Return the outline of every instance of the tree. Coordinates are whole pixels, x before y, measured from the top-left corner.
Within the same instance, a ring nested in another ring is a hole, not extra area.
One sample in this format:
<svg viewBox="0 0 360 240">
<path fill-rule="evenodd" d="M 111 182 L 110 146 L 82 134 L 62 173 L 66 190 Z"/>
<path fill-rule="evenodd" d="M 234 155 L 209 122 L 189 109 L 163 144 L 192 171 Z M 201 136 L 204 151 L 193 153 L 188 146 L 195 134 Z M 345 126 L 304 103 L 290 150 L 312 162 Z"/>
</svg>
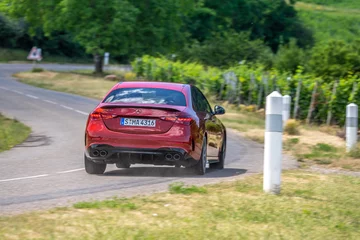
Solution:
<svg viewBox="0 0 360 240">
<path fill-rule="evenodd" d="M 303 66 L 305 63 L 305 54 L 304 50 L 297 46 L 296 40 L 292 39 L 288 44 L 282 45 L 280 46 L 278 51 L 276 55 L 274 64 L 275 68 L 283 72 L 290 72 L 295 73 L 299 66 Z"/>
<path fill-rule="evenodd" d="M 355 74 L 360 72 L 360 40 L 354 42 L 350 44 L 345 43 L 344 41 L 338 40 L 332 40 L 327 43 L 322 43 L 316 46 L 312 50 L 312 54 L 311 59 L 309 65 L 310 70 L 315 73 L 316 76 L 322 77 L 329 81 L 339 78 L 343 77 L 350 72 Z"/>
<path fill-rule="evenodd" d="M 251 62 L 256 62 L 260 59 L 264 59 L 264 54 L 271 52 L 271 50 L 267 51 L 268 49 L 261 40 L 256 40 L 250 41 L 249 33 L 244 32 L 238 33 L 231 31 L 232 32 L 215 33 L 213 37 L 208 39 L 201 43 L 197 41 L 186 47 L 183 52 L 182 60 L 189 60 L 187 59 L 198 61 L 206 65 L 217 66 L 219 67 L 224 66 L 228 66 L 236 64 L 243 60 Z"/>
<path fill-rule="evenodd" d="M 251 40 L 259 39 L 264 41 L 275 53 L 280 45 L 288 43 L 291 38 L 295 38 L 300 47 L 304 47 L 313 43 L 312 33 L 307 29 L 303 25 L 297 16 L 297 13 L 293 6 L 296 1 L 272 0 L 237 0 L 225 1 L 203 0 L 198 0 L 198 6 L 186 21 L 187 28 L 192 37 L 198 41 L 202 42 L 211 37 L 214 32 L 226 32 L 231 30 L 237 32 L 249 31 Z"/>
<path fill-rule="evenodd" d="M 1 6 L 9 15 L 16 17 L 24 17 L 26 21 L 31 24 L 30 32 L 34 33 L 36 28 L 41 27 L 48 36 L 55 31 L 59 31 L 64 30 L 72 34 L 77 42 L 84 47 L 87 53 L 93 54 L 95 63 L 95 72 L 102 73 L 102 56 L 105 51 L 110 51 L 115 54 L 126 54 L 128 53 L 131 40 L 131 36 L 136 26 L 136 18 L 140 11 L 126 0 L 54 0 L 50 1 L 44 0 L 4 0 Z"/>
</svg>

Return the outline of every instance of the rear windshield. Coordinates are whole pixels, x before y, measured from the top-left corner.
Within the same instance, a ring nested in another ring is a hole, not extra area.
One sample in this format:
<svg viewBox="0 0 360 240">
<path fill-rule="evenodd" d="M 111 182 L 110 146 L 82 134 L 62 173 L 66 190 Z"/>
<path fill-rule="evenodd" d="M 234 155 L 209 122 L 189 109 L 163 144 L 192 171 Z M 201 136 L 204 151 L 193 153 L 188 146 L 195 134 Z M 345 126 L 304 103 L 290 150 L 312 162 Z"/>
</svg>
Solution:
<svg viewBox="0 0 360 240">
<path fill-rule="evenodd" d="M 121 88 L 113 91 L 105 98 L 104 103 L 127 103 L 150 104 L 159 104 L 181 106 L 186 106 L 186 102 L 184 94 L 178 91 L 166 89 L 156 88 Z"/>
</svg>

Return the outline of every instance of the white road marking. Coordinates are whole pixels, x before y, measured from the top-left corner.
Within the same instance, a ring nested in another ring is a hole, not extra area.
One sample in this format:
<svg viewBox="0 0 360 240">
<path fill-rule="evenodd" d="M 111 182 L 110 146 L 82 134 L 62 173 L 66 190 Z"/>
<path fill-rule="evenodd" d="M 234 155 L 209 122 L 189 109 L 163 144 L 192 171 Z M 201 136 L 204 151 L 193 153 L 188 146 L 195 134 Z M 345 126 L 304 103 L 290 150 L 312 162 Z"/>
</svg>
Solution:
<svg viewBox="0 0 360 240">
<path fill-rule="evenodd" d="M 42 100 L 48 103 L 55 104 L 56 104 L 58 103 L 48 100 Z"/>
<path fill-rule="evenodd" d="M 10 90 L 9 89 L 4 87 L 0 87 L 0 89 L 6 90 Z"/>
<path fill-rule="evenodd" d="M 59 105 L 62 107 L 69 110 L 75 110 L 73 108 L 63 105 Z"/>
<path fill-rule="evenodd" d="M 17 178 L 7 179 L 0 180 L 0 182 L 6 182 L 20 180 L 28 179 L 37 178 L 49 176 L 49 174 L 44 174 L 40 175 L 25 177 L 21 177 Z"/>
<path fill-rule="evenodd" d="M 84 170 L 84 168 L 81 168 L 77 169 L 69 170 L 65 171 L 57 172 L 58 174 L 69 173 L 73 172 L 82 171 Z"/>
<path fill-rule="evenodd" d="M 88 115 L 88 113 L 78 110 L 75 110 L 76 112 L 84 115 Z"/>
<path fill-rule="evenodd" d="M 25 95 L 27 96 L 34 99 L 38 99 L 38 97 L 28 94 Z"/>
<path fill-rule="evenodd" d="M 14 92 L 20 94 L 25 94 L 23 92 L 15 90 L 11 90 Z"/>
</svg>

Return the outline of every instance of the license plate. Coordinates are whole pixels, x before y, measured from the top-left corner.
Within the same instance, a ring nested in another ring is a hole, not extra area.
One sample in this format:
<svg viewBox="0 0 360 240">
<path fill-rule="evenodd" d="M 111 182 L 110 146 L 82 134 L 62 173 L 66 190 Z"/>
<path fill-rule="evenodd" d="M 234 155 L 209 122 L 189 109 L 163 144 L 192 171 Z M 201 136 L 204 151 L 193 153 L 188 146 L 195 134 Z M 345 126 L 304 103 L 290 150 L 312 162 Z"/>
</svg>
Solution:
<svg viewBox="0 0 360 240">
<path fill-rule="evenodd" d="M 131 126 L 148 127 L 156 127 L 156 120 L 148 119 L 143 119 L 125 118 L 121 118 L 120 123 L 120 125 L 125 126 Z"/>
</svg>

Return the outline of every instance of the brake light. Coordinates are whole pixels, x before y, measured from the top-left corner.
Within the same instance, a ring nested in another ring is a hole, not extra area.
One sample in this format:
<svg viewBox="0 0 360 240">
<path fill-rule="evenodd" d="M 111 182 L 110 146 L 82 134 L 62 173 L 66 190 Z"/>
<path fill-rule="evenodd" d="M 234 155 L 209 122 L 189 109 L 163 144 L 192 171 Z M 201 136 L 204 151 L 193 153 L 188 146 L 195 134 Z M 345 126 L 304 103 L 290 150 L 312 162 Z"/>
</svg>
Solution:
<svg viewBox="0 0 360 240">
<path fill-rule="evenodd" d="M 93 120 L 100 120 L 101 116 L 99 112 L 92 112 L 90 115 L 90 119 Z"/>
<path fill-rule="evenodd" d="M 176 123 L 187 125 L 191 125 L 194 120 L 190 117 L 179 117 L 178 119 L 177 117 Z"/>
<path fill-rule="evenodd" d="M 181 116 L 177 117 L 161 117 L 162 120 L 166 121 L 173 122 L 185 125 L 191 125 L 194 120 L 194 119 L 189 116 Z"/>
<path fill-rule="evenodd" d="M 115 117 L 116 117 L 116 115 L 110 114 L 105 110 L 101 108 L 98 108 L 100 109 L 96 109 L 94 112 L 93 111 L 90 115 L 91 120 L 100 120 L 101 118 L 105 120 L 107 119 L 111 119 Z"/>
</svg>

